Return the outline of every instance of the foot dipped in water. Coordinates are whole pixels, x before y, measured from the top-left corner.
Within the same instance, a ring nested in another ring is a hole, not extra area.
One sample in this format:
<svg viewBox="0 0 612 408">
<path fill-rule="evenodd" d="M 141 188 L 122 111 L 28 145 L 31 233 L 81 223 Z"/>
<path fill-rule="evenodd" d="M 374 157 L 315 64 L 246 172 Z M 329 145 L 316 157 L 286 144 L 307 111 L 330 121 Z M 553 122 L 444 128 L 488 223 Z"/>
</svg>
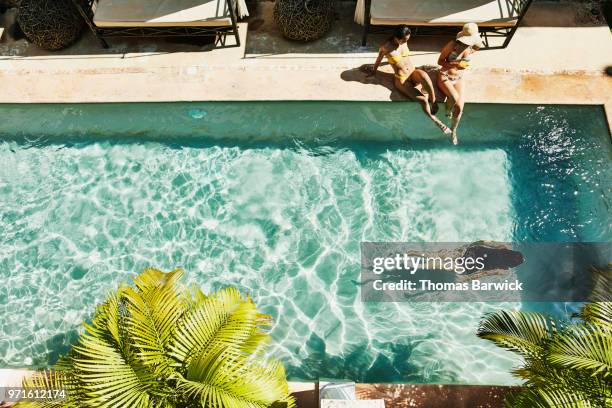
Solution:
<svg viewBox="0 0 612 408">
<path fill-rule="evenodd" d="M 453 145 L 458 145 L 458 140 L 456 128 L 451 131 L 451 140 Z"/>
<path fill-rule="evenodd" d="M 452 133 L 450 128 L 442 122 L 441 121 L 437 121 L 436 123 L 437 125 L 443 133 L 443 134 L 447 135 L 451 135 L 451 133 Z"/>
</svg>

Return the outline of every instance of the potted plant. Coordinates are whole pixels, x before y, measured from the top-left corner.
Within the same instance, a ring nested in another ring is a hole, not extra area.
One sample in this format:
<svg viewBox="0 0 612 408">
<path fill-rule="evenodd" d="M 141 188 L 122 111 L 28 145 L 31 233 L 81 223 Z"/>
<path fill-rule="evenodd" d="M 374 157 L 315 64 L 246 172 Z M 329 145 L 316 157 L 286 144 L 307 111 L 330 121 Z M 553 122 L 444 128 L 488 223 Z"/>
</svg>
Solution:
<svg viewBox="0 0 612 408">
<path fill-rule="evenodd" d="M 39 372 L 23 383 L 26 388 L 65 390 L 64 401 L 43 401 L 19 403 L 24 407 L 96 407 L 137 408 L 162 407 L 168 408 L 189 407 L 244 408 L 267 407 L 276 404 L 292 408 L 295 402 L 289 394 L 283 364 L 264 355 L 270 339 L 266 329 L 272 318 L 259 312 L 250 298 L 242 296 L 236 288 L 225 288 L 211 294 L 205 294 L 197 287 L 186 287 L 180 283 L 183 274 L 181 270 L 165 273 L 155 269 L 147 269 L 136 278 L 132 286 L 122 285 L 97 307 L 93 317 L 68 354 L 55 365 L 54 370 Z"/>
</svg>

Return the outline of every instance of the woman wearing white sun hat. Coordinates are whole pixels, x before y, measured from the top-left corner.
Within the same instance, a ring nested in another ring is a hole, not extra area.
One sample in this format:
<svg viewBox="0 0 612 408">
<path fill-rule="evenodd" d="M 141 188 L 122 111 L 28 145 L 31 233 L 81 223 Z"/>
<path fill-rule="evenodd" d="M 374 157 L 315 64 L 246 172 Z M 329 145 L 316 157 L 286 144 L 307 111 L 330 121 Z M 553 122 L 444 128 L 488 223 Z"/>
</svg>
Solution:
<svg viewBox="0 0 612 408">
<path fill-rule="evenodd" d="M 451 127 L 453 144 L 458 144 L 457 133 L 457 129 L 463 112 L 464 102 L 464 87 L 462 81 L 462 76 L 464 71 L 469 68 L 471 54 L 483 47 L 483 43 L 479 33 L 477 24 L 473 23 L 466 23 L 461 31 L 457 34 L 456 39 L 449 42 L 442 49 L 438 62 L 441 67 L 439 71 L 437 85 L 447 97 L 447 115 L 452 116 L 452 123 Z"/>
</svg>

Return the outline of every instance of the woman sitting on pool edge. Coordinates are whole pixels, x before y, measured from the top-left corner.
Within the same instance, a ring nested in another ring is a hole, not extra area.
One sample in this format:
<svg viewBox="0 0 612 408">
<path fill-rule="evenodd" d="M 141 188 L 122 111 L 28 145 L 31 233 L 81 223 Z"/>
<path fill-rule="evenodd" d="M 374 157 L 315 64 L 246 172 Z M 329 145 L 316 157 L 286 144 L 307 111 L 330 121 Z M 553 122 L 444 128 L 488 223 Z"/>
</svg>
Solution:
<svg viewBox="0 0 612 408">
<path fill-rule="evenodd" d="M 484 46 L 478 30 L 478 26 L 474 23 L 466 23 L 461 31 L 457 34 L 456 39 L 449 42 L 444 46 L 438 59 L 438 63 L 441 67 L 438 74 L 437 84 L 440 89 L 447 97 L 446 105 L 447 116 L 452 117 L 451 132 L 452 130 L 452 141 L 455 146 L 458 142 L 457 135 L 457 129 L 463 112 L 464 102 L 464 87 L 462 81 L 462 77 L 465 70 L 469 68 L 470 62 L 470 55 Z"/>
<path fill-rule="evenodd" d="M 421 69 L 416 69 L 409 57 L 410 52 L 407 43 L 410 37 L 411 33 L 410 29 L 404 25 L 400 25 L 396 30 L 393 36 L 388 39 L 380 48 L 379 54 L 375 63 L 372 67 L 367 67 L 369 76 L 375 74 L 382 61 L 385 56 L 394 70 L 394 85 L 400 92 L 410 98 L 419 102 L 427 116 L 446 134 L 452 133 L 447 126 L 434 115 L 438 109 L 433 84 L 427 73 Z M 420 85 L 421 89 L 416 88 Z"/>
</svg>

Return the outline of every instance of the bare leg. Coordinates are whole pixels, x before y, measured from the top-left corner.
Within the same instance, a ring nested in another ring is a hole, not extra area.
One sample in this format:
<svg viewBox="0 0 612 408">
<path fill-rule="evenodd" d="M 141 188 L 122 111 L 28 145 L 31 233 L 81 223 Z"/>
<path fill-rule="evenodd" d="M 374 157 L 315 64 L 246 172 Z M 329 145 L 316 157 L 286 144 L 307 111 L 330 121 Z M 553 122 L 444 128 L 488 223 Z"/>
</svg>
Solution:
<svg viewBox="0 0 612 408">
<path fill-rule="evenodd" d="M 432 113 L 430 103 L 427 97 L 423 95 L 419 95 L 414 98 L 421 106 L 426 115 L 440 128 L 442 132 L 446 134 L 450 134 L 451 130 L 440 120 Z"/>
<path fill-rule="evenodd" d="M 430 78 L 428 74 L 424 71 L 420 69 L 415 69 L 411 75 L 409 79 L 414 83 L 421 84 L 423 90 L 428 94 L 429 100 L 433 105 L 436 101 L 435 94 L 435 90 Z"/>
<path fill-rule="evenodd" d="M 416 89 L 408 79 L 402 84 L 398 78 L 395 78 L 395 84 L 396 88 L 403 94 L 407 96 L 411 99 L 418 102 L 421 106 L 425 114 L 446 134 L 450 134 L 450 129 L 432 113 L 431 107 L 428 98 Z M 429 81 L 430 87 L 431 85 L 431 81 Z"/>
<path fill-rule="evenodd" d="M 464 80 L 460 79 L 454 83 L 454 86 L 457 91 L 459 95 L 459 99 L 458 100 L 457 105 L 461 105 L 460 106 L 458 113 L 455 113 L 455 108 L 453 108 L 454 117 L 454 121 L 453 124 L 456 120 L 456 125 L 452 125 L 454 126 L 452 127 L 456 129 L 461 119 L 462 114 L 464 110 L 464 105 L 465 101 L 464 96 L 464 90 L 463 81 Z"/>
<path fill-rule="evenodd" d="M 446 95 L 451 102 L 453 106 L 452 112 L 453 112 L 451 129 L 452 133 L 452 141 L 454 145 L 458 144 L 457 133 L 457 129 L 463 112 L 463 108 L 464 104 L 462 95 L 452 82 L 448 80 L 444 80 L 440 77 L 438 84 L 443 93 Z"/>
<path fill-rule="evenodd" d="M 454 107 L 454 103 L 452 99 L 453 98 L 447 98 L 445 102 L 445 116 L 450 119 L 452 118 L 452 111 Z"/>
</svg>

